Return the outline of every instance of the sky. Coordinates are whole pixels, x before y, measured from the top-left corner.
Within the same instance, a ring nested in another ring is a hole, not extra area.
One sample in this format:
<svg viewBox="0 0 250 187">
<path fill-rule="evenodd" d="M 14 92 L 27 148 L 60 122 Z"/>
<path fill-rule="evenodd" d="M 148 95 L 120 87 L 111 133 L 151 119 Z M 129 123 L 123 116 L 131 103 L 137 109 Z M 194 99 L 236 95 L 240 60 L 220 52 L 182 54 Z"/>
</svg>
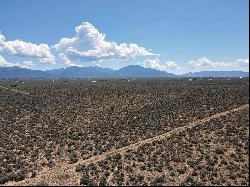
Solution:
<svg viewBox="0 0 250 187">
<path fill-rule="evenodd" d="M 97 66 L 118 69 L 130 65 L 139 65 L 178 74 L 189 72 L 209 70 L 237 70 L 248 71 L 249 67 L 249 0 L 243 0 L 125 0 L 73 0 L 69 1 L 65 0 L 0 0 L 0 66 L 18 66 L 26 68 L 43 70 L 59 68 L 65 68 L 69 66 Z"/>
</svg>

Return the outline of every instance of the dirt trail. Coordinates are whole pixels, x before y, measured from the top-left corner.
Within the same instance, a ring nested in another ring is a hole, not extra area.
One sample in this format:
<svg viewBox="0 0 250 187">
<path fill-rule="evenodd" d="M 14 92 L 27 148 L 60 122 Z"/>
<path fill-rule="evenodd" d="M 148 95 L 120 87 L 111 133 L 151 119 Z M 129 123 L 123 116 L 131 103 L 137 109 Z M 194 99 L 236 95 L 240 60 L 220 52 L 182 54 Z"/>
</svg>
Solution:
<svg viewBox="0 0 250 187">
<path fill-rule="evenodd" d="M 117 152 L 121 154 L 127 151 L 128 150 L 134 149 L 146 143 L 150 143 L 156 140 L 160 140 L 166 137 L 168 137 L 174 134 L 185 130 L 189 128 L 192 128 L 196 126 L 201 125 L 205 122 L 210 121 L 213 119 L 215 119 L 226 115 L 229 113 L 239 111 L 249 107 L 248 103 L 247 105 L 242 106 L 235 109 L 234 109 L 217 114 L 211 116 L 207 118 L 196 121 L 184 126 L 176 128 L 173 130 L 166 133 L 161 134 L 154 137 L 143 140 L 138 142 L 118 149 L 112 150 L 106 153 L 100 155 L 94 156 L 88 159 L 80 161 L 78 161 L 76 165 L 81 164 L 83 164 L 94 163 L 104 159 L 106 156 L 111 155 Z"/>
<path fill-rule="evenodd" d="M 95 163 L 104 159 L 108 156 L 117 153 L 124 154 L 127 150 L 131 150 L 137 148 L 143 144 L 148 143 L 168 137 L 169 137 L 179 132 L 181 132 L 187 129 L 204 124 L 204 123 L 220 117 L 225 116 L 230 113 L 240 111 L 249 108 L 249 104 L 247 104 L 237 108 L 227 111 L 216 114 L 211 116 L 204 119 L 198 120 L 187 125 L 180 127 L 176 128 L 173 130 L 151 138 L 147 139 L 141 141 L 118 149 L 112 150 L 106 153 L 100 155 L 94 156 L 88 159 L 80 160 L 76 164 L 59 163 L 52 168 L 46 168 L 42 171 L 39 174 L 36 178 L 31 179 L 31 178 L 18 182 L 9 182 L 4 185 L 43 185 L 47 184 L 52 185 L 79 185 L 80 174 L 75 172 L 75 167 L 79 164 L 84 164 Z"/>
<path fill-rule="evenodd" d="M 29 93 L 27 92 L 22 91 L 10 88 L 2 86 L 0 86 L 0 88 L 7 90 L 9 90 L 17 93 L 26 94 L 24 95 L 29 95 Z"/>
</svg>

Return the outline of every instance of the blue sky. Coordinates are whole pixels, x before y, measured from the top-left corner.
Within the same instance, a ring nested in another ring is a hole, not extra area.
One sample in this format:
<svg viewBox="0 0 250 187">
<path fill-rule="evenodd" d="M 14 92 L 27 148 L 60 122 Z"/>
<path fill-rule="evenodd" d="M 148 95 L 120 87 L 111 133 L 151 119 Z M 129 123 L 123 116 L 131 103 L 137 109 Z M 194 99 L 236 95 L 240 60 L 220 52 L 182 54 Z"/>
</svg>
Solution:
<svg viewBox="0 0 250 187">
<path fill-rule="evenodd" d="M 15 0 L 0 0 L 0 28 L 2 40 L 0 36 L 0 65 L 9 66 L 16 64 L 34 69 L 49 69 L 65 67 L 72 65 L 86 66 L 95 65 L 117 69 L 132 64 L 136 64 L 179 74 L 185 72 L 203 70 L 241 70 L 248 71 L 249 63 L 249 22 L 249 0 L 128 0 L 82 1 L 74 0 L 70 1 L 62 0 L 27 0 L 23 1 Z M 62 44 L 63 38 L 69 39 L 67 44 Z M 80 26 L 78 32 L 74 31 L 76 26 Z M 40 46 L 41 42 L 48 46 Z M 71 42 L 76 37 L 77 41 Z M 119 44 L 126 43 L 126 46 Z M 99 36 L 98 40 L 94 39 Z"/>
</svg>

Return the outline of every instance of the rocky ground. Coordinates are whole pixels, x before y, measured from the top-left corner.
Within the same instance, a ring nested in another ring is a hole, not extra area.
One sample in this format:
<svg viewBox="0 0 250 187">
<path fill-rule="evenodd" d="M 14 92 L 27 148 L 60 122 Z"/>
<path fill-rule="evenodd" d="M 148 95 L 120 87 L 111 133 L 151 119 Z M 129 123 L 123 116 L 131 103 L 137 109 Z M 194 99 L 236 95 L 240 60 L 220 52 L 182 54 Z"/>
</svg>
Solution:
<svg viewBox="0 0 250 187">
<path fill-rule="evenodd" d="M 90 80 L 29 80 L 17 83 L 13 81 L 0 81 L 0 138 L 0 184 L 8 184 L 12 181 L 24 181 L 38 178 L 45 169 L 49 171 L 61 165 L 75 166 L 76 175 L 80 178 L 76 180 L 77 184 L 88 185 L 94 184 L 101 185 L 177 185 L 192 185 L 196 184 L 211 185 L 245 185 L 249 184 L 248 159 L 249 116 L 248 112 L 249 96 L 248 79 L 229 79 L 207 80 L 167 79 L 113 80 L 98 79 L 95 83 Z M 182 131 L 174 131 L 198 121 L 242 106 L 246 107 L 239 111 L 230 112 L 212 120 Z M 124 149 L 122 153 L 116 151 L 145 140 L 151 140 L 131 150 Z M 153 138 L 169 132 L 171 134 L 159 140 Z M 91 159 L 88 164 L 83 161 Z M 98 157 L 100 161 L 92 159 Z"/>
</svg>

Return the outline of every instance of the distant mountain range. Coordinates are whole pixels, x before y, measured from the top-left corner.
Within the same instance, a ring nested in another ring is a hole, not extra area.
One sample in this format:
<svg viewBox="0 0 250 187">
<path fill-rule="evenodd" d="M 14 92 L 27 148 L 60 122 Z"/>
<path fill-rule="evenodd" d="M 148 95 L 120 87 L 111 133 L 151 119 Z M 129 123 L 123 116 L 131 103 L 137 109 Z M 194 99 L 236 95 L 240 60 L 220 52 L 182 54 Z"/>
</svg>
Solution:
<svg viewBox="0 0 250 187">
<path fill-rule="evenodd" d="M 183 74 L 182 76 L 185 77 L 249 77 L 249 72 L 237 71 L 203 71 L 199 72 L 196 72 Z"/>
<path fill-rule="evenodd" d="M 21 78 L 19 79 L 39 78 L 43 79 L 50 78 L 83 78 L 114 77 L 119 77 L 123 78 L 130 77 L 166 77 L 170 78 L 181 77 L 249 77 L 249 72 L 237 71 L 204 71 L 191 73 L 187 73 L 182 75 L 176 75 L 172 73 L 168 73 L 164 71 L 157 70 L 136 65 L 129 65 L 129 66 L 116 70 L 94 66 L 86 67 L 79 67 L 73 66 L 65 68 L 44 71 L 38 70 L 33 70 L 24 68 L 16 67 L 18 66 L 12 67 L 0 67 L 0 79 L 8 79 Z"/>
</svg>

